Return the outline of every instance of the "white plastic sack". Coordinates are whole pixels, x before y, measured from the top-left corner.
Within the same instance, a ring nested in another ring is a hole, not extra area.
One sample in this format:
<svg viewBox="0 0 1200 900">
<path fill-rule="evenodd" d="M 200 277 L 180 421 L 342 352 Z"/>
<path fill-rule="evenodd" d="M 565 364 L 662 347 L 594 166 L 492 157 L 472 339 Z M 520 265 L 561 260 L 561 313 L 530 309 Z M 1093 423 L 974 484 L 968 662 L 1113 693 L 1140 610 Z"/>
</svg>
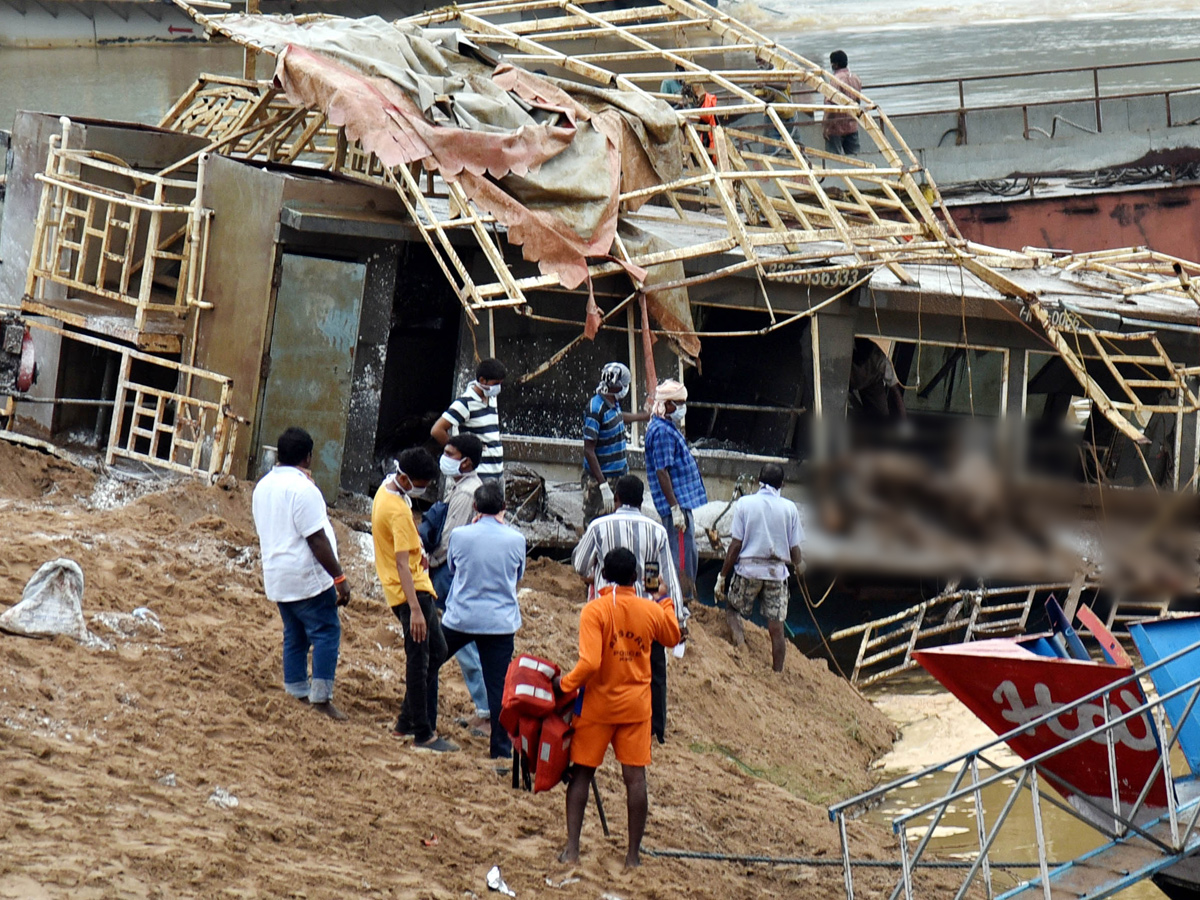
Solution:
<svg viewBox="0 0 1200 900">
<path fill-rule="evenodd" d="M 38 569 L 25 588 L 20 602 L 0 615 L 0 629 L 19 634 L 39 636 L 63 634 L 84 642 L 89 641 L 90 636 L 82 613 L 82 598 L 84 587 L 84 577 L 80 566 L 70 559 L 60 558 L 44 564 Z"/>
</svg>

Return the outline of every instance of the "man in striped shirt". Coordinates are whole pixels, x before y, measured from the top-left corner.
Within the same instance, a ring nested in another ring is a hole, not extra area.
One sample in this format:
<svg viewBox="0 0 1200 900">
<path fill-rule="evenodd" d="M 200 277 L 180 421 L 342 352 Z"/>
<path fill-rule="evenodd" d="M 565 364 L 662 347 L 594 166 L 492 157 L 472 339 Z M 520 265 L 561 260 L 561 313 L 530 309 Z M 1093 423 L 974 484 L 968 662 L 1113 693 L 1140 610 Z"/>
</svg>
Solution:
<svg viewBox="0 0 1200 900">
<path fill-rule="evenodd" d="M 617 480 L 628 472 L 626 453 L 626 424 L 649 419 L 648 413 L 624 413 L 619 402 L 630 393 L 631 373 L 627 366 L 618 362 L 610 362 L 603 367 L 598 387 L 590 400 L 584 419 L 584 469 L 581 480 L 585 526 L 613 509 L 613 492 Z"/>
<path fill-rule="evenodd" d="M 657 585 L 646 586 L 648 569 L 652 578 L 655 569 L 673 601 L 677 620 L 684 635 L 689 611 L 684 603 L 673 560 L 671 545 L 666 528 L 643 514 L 641 508 L 644 496 L 644 484 L 637 476 L 625 475 L 616 481 L 616 512 L 595 519 L 589 526 L 573 554 L 573 565 L 580 575 L 593 584 L 597 593 L 609 585 L 603 574 L 603 561 L 610 551 L 621 548 L 631 550 L 637 561 L 637 576 L 633 586 L 639 597 L 652 598 L 657 592 Z M 655 644 L 651 647 L 652 731 L 660 744 L 664 742 L 666 718 L 666 655 L 663 646 Z"/>
<path fill-rule="evenodd" d="M 476 472 L 484 480 L 500 480 L 503 476 L 503 452 L 496 399 L 507 373 L 505 366 L 498 359 L 490 358 L 481 361 L 476 370 L 476 377 L 462 396 L 456 399 L 431 428 L 431 435 L 443 448 L 452 435 L 460 433 L 473 434 L 481 440 L 484 447 L 482 461 Z"/>
</svg>

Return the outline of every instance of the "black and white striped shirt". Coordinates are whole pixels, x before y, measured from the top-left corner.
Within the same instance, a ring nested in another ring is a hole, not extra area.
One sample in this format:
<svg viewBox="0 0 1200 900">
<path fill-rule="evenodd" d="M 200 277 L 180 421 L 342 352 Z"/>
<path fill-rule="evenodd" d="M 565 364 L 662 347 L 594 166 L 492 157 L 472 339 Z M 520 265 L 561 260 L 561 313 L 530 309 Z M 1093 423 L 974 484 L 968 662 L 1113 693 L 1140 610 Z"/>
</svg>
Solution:
<svg viewBox="0 0 1200 900">
<path fill-rule="evenodd" d="M 634 586 L 638 594 L 644 597 L 649 596 L 644 586 L 644 563 L 649 560 L 658 561 L 660 574 L 674 603 L 677 620 L 682 625 L 690 613 L 685 607 L 667 530 L 662 525 L 646 516 L 639 510 L 630 506 L 622 506 L 614 513 L 595 519 L 589 526 L 573 554 L 573 567 L 585 578 L 592 577 L 597 591 L 607 586 L 602 574 L 603 559 L 610 551 L 620 548 L 628 549 L 634 554 L 638 564 L 638 579 Z"/>
<path fill-rule="evenodd" d="M 465 394 L 454 401 L 441 417 L 451 423 L 452 434 L 465 433 L 476 435 L 483 444 L 482 462 L 475 471 L 483 478 L 501 478 L 503 474 L 503 452 L 497 407 L 494 398 L 480 399 L 472 387 Z"/>
</svg>

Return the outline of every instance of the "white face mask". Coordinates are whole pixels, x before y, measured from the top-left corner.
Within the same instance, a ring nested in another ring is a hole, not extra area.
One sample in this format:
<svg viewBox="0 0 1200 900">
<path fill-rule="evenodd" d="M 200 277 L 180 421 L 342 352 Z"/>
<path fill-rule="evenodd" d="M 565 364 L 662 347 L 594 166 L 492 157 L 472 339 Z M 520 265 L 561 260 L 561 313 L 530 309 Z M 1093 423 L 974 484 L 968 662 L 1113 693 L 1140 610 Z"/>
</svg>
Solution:
<svg viewBox="0 0 1200 900">
<path fill-rule="evenodd" d="M 413 492 L 408 489 L 404 488 L 400 480 L 403 475 L 400 471 L 393 474 L 391 482 L 396 492 L 407 498 Z"/>
<path fill-rule="evenodd" d="M 620 400 L 625 398 L 628 394 L 630 389 L 629 385 L 626 385 L 619 391 L 614 395 L 616 400 Z"/>
<path fill-rule="evenodd" d="M 461 474 L 462 459 L 453 459 L 444 453 L 439 459 L 439 468 L 442 473 L 449 476 L 456 476 Z"/>
<path fill-rule="evenodd" d="M 494 398 L 500 396 L 502 385 L 499 384 L 488 386 L 483 385 L 477 381 L 474 383 L 483 396 L 487 398 Z"/>
<path fill-rule="evenodd" d="M 669 414 L 670 419 L 677 425 L 681 424 L 684 420 L 686 415 L 686 404 L 681 403 L 676 406 L 674 411 Z"/>
</svg>

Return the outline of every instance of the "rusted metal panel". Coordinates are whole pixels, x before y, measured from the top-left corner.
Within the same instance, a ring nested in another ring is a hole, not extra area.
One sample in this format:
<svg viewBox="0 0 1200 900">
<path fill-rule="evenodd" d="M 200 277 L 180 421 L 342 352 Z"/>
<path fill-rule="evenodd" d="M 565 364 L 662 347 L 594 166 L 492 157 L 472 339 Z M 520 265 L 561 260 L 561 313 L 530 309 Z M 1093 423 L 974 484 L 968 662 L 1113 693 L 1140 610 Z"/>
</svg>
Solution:
<svg viewBox="0 0 1200 900">
<path fill-rule="evenodd" d="M 366 264 L 283 253 L 271 336 L 269 367 L 259 425 L 259 444 L 274 444 L 277 436 L 290 426 L 304 427 L 314 438 L 312 476 L 329 503 L 337 500 L 345 443 L 366 270 Z"/>
<path fill-rule="evenodd" d="M 275 233 L 282 194 L 283 176 L 215 155 L 209 162 L 205 191 L 205 203 L 215 211 L 209 245 L 210 264 L 206 278 L 205 299 L 213 304 L 212 314 L 200 317 L 195 345 L 195 365 L 230 376 L 233 386 L 230 404 L 233 414 L 252 420 L 260 402 L 263 364 L 272 312 L 272 282 L 276 256 Z M 249 439 L 251 432 L 235 446 L 232 471 L 241 478 L 251 474 L 249 461 L 258 444 Z"/>
</svg>

